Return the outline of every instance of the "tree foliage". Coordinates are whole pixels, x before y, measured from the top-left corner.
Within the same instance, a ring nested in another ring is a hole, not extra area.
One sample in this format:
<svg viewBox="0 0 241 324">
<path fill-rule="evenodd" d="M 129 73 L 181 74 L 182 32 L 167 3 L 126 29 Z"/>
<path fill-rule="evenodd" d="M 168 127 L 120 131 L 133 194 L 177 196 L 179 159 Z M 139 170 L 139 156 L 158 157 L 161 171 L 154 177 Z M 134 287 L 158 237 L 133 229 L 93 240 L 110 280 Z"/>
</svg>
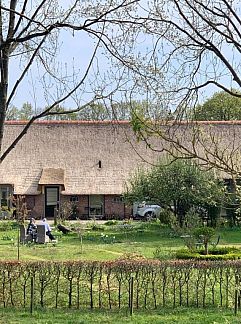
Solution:
<svg viewBox="0 0 241 324">
<path fill-rule="evenodd" d="M 192 112 L 191 118 L 198 120 L 205 120 L 209 121 L 214 120 L 241 120 L 241 98 L 233 96 L 231 94 L 224 91 L 216 93 L 210 98 L 205 101 L 202 105 L 198 105 Z"/>
<path fill-rule="evenodd" d="M 182 223 L 186 214 L 192 207 L 196 207 L 201 211 L 202 209 L 208 211 L 208 207 L 213 207 L 220 208 L 223 203 L 224 203 L 226 195 L 225 194 L 226 190 L 224 184 L 215 178 L 212 172 L 201 170 L 197 164 L 189 160 L 178 160 L 174 161 L 169 161 L 168 165 L 161 161 L 155 166 L 149 170 L 140 170 L 133 175 L 126 185 L 126 190 L 124 196 L 126 200 L 130 203 L 137 201 L 142 201 L 146 200 L 155 202 L 166 208 L 172 209 L 177 217 L 180 224 Z"/>
</svg>

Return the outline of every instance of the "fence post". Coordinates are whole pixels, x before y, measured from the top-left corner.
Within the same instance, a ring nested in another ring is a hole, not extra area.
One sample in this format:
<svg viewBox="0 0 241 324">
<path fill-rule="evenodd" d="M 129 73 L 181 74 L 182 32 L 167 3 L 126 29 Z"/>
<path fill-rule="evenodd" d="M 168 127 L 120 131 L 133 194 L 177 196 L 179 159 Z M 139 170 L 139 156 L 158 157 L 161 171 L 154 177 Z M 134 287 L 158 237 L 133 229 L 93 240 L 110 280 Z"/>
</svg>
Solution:
<svg viewBox="0 0 241 324">
<path fill-rule="evenodd" d="M 235 275 L 235 296 L 234 307 L 234 311 L 235 315 L 237 315 L 238 307 L 238 302 L 239 286 L 239 279 L 238 275 Z"/>
<path fill-rule="evenodd" d="M 34 301 L 34 276 L 32 276 L 31 279 L 31 283 L 30 298 L 30 311 L 31 315 L 33 313 Z"/>
<path fill-rule="evenodd" d="M 134 277 L 132 273 L 131 277 L 130 286 L 130 314 L 132 317 L 133 313 L 133 307 L 134 291 Z"/>
<path fill-rule="evenodd" d="M 20 258 L 20 225 L 18 221 L 18 229 L 17 244 L 17 259 L 19 262 Z"/>
</svg>

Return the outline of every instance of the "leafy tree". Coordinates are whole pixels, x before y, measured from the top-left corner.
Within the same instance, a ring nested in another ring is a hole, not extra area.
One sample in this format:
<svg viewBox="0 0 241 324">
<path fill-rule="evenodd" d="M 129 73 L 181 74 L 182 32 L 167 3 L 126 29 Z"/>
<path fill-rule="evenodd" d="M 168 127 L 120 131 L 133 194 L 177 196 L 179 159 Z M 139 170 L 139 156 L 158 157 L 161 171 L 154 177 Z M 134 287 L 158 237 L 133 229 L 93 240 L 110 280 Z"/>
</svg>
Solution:
<svg viewBox="0 0 241 324">
<path fill-rule="evenodd" d="M 65 113 L 70 109 L 66 109 L 66 108 L 59 105 L 58 104 L 55 108 L 56 114 L 52 115 L 49 115 L 44 118 L 44 119 L 49 120 L 76 120 L 78 119 L 77 112 L 75 112 Z M 48 107 L 45 108 L 48 109 Z"/>
<path fill-rule="evenodd" d="M 241 98 L 230 95 L 232 94 L 222 91 L 214 94 L 212 97 L 205 101 L 203 105 L 198 105 L 192 113 L 192 117 L 196 120 L 241 120 Z"/>
<path fill-rule="evenodd" d="M 140 116 L 140 113 L 144 117 L 149 119 L 154 118 L 158 115 L 162 114 L 162 118 L 170 117 L 170 113 L 165 113 L 155 104 L 151 104 L 144 100 L 140 101 L 134 100 L 129 101 L 111 102 L 107 105 L 106 103 L 98 102 L 94 102 L 82 108 L 77 112 L 71 113 L 65 113 L 71 109 L 67 109 L 58 105 L 55 107 L 56 115 L 49 115 L 44 119 L 51 120 L 130 120 L 131 116 L 135 114 Z"/>
<path fill-rule="evenodd" d="M 6 116 L 6 120 L 18 120 L 18 112 L 19 112 L 17 107 L 13 105 L 11 105 L 10 107 L 9 105 Z"/>
<path fill-rule="evenodd" d="M 78 112 L 78 119 L 83 120 L 109 120 L 111 119 L 107 109 L 103 104 L 99 103 L 93 103 Z"/>
<path fill-rule="evenodd" d="M 34 113 L 33 108 L 31 104 L 27 102 L 28 103 L 24 103 L 22 107 L 18 112 L 18 119 L 21 120 L 29 120 L 33 117 Z"/>
<path fill-rule="evenodd" d="M 200 211 L 208 210 L 208 207 L 219 207 L 225 202 L 225 188 L 224 184 L 215 178 L 212 172 L 200 169 L 197 164 L 188 160 L 177 160 L 175 161 L 171 161 L 167 164 L 161 162 L 150 170 L 138 170 L 126 184 L 126 190 L 124 196 L 126 200 L 131 203 L 138 201 L 149 200 L 158 203 L 165 208 L 172 209 L 178 220 L 180 225 L 183 225 L 183 221 L 186 214 L 192 207 L 196 207 Z M 212 217 L 212 213 L 208 216 Z"/>
<path fill-rule="evenodd" d="M 211 241 L 211 240 L 215 234 L 215 230 L 213 228 L 207 227 L 199 227 L 201 228 L 197 228 L 194 232 L 194 234 L 197 239 L 201 238 L 204 245 L 204 254 L 207 255 L 208 255 L 208 246 Z"/>
</svg>

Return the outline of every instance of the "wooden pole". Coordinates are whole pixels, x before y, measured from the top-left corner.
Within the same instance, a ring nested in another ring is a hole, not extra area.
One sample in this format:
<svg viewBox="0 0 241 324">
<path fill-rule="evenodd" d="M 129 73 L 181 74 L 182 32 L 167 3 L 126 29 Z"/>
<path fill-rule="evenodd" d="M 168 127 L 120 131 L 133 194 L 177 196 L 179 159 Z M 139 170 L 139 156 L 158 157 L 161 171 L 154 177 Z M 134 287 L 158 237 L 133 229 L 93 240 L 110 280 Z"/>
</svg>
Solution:
<svg viewBox="0 0 241 324">
<path fill-rule="evenodd" d="M 19 199 L 20 199 L 18 195 L 16 198 L 16 214 L 18 225 L 18 236 L 17 251 L 17 256 L 19 262 L 20 259 L 20 203 Z"/>
<path fill-rule="evenodd" d="M 133 306 L 134 290 L 134 278 L 132 274 L 130 284 L 130 314 L 132 317 L 133 313 Z"/>
<path fill-rule="evenodd" d="M 20 225 L 18 221 L 18 230 L 17 245 L 17 258 L 19 262 L 20 259 Z"/>
<path fill-rule="evenodd" d="M 238 301 L 239 285 L 239 279 L 238 275 L 235 275 L 235 296 L 234 307 L 234 311 L 235 315 L 237 315 L 238 309 Z"/>
<path fill-rule="evenodd" d="M 32 275 L 31 280 L 31 290 L 30 294 L 31 292 L 30 299 L 30 311 L 31 315 L 33 313 L 34 303 L 34 278 Z"/>
</svg>

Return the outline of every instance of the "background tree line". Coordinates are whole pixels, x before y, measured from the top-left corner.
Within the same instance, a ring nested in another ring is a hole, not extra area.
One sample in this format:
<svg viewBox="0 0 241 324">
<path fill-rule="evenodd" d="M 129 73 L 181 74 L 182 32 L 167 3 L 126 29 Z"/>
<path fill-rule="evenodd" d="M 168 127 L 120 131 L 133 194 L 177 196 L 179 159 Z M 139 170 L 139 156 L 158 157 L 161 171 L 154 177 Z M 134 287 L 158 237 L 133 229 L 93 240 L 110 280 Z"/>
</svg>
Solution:
<svg viewBox="0 0 241 324">
<path fill-rule="evenodd" d="M 74 112 L 64 106 L 58 105 L 55 109 L 58 114 L 54 115 L 49 115 L 41 118 L 44 120 L 131 120 L 134 113 L 149 119 L 157 120 L 169 118 L 172 116 L 171 112 L 163 112 L 157 104 L 152 104 L 144 100 L 140 101 L 134 100 L 130 102 L 124 101 L 112 103 L 108 105 L 104 102 L 98 102 L 87 105 L 82 109 L 78 111 Z M 6 120 L 30 120 L 34 115 L 39 113 L 42 109 L 36 108 L 30 103 L 26 102 L 19 108 L 13 105 L 9 107 L 8 112 L 7 110 Z"/>
<path fill-rule="evenodd" d="M 79 111 L 66 113 L 70 110 L 63 106 L 59 105 L 56 107 L 57 115 L 52 115 L 44 117 L 45 120 L 126 120 L 131 120 L 134 115 L 138 115 L 139 118 L 145 118 L 152 119 L 156 121 L 169 120 L 173 120 L 177 117 L 175 112 L 167 111 L 163 111 L 158 104 L 152 104 L 144 100 L 140 101 L 134 100 L 130 102 L 125 101 L 113 103 L 110 106 L 100 102 L 90 104 Z M 196 107 L 190 108 L 188 113 L 184 120 L 187 119 L 199 121 L 203 120 L 210 121 L 235 120 L 241 120 L 241 98 L 233 96 L 224 91 L 214 93 L 211 97 L 206 99 L 202 104 L 198 104 Z M 8 108 L 6 119 L 9 120 L 30 120 L 35 114 L 40 112 L 41 108 L 35 108 L 30 102 L 25 102 L 20 109 L 13 105 Z"/>
</svg>

